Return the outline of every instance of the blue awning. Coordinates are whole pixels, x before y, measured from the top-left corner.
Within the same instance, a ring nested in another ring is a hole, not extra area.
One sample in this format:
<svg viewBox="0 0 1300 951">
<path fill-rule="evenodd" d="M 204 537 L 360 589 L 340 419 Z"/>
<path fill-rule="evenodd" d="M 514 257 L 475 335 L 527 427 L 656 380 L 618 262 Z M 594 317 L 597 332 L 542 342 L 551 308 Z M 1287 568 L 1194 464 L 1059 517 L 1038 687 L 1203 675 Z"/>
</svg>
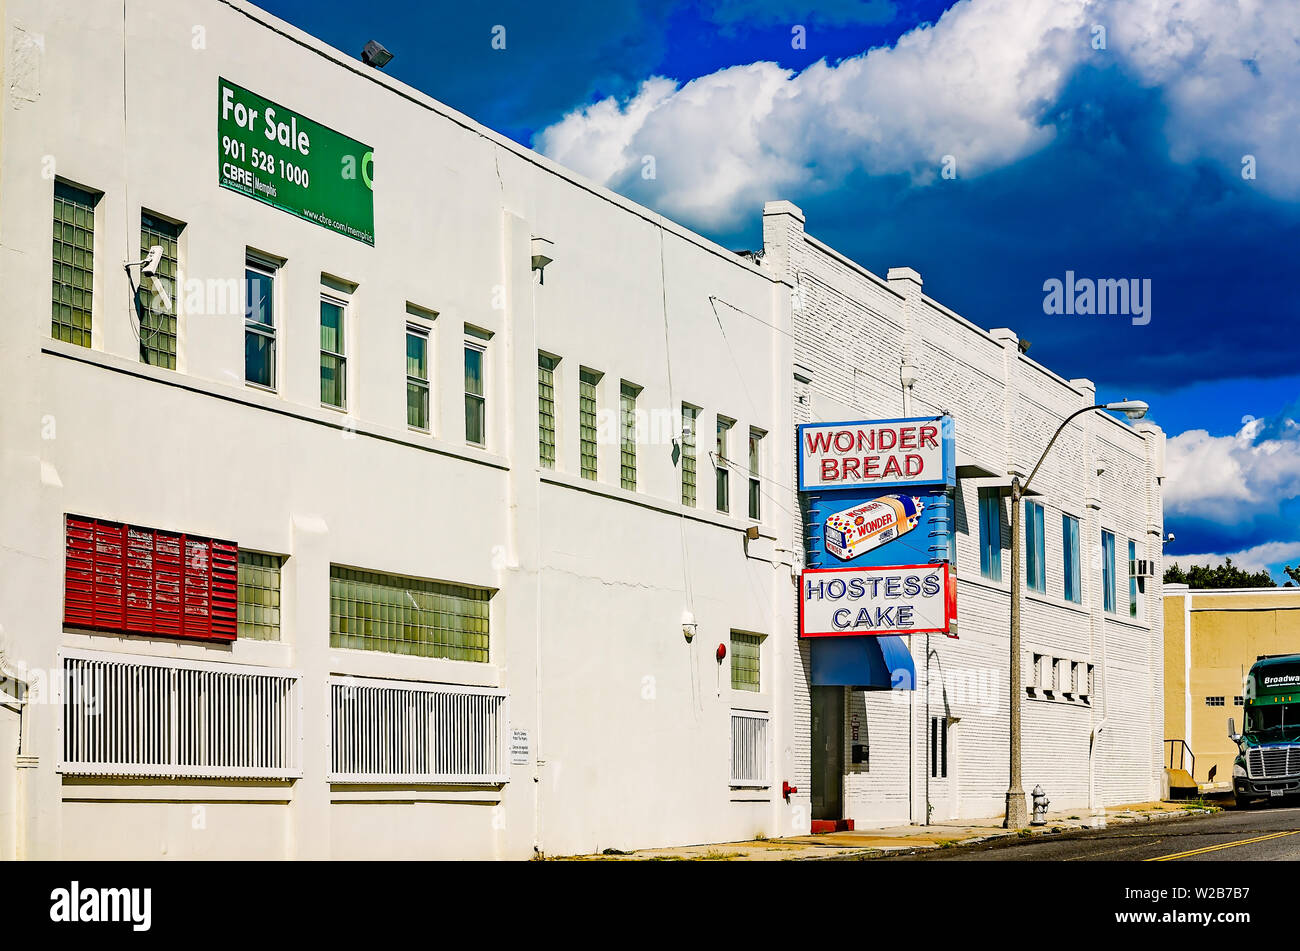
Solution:
<svg viewBox="0 0 1300 951">
<path fill-rule="evenodd" d="M 811 643 L 812 684 L 816 686 L 846 686 L 867 690 L 914 690 L 916 676 L 912 657 L 902 637 L 896 635 L 868 636 L 854 636 L 816 637 Z"/>
</svg>

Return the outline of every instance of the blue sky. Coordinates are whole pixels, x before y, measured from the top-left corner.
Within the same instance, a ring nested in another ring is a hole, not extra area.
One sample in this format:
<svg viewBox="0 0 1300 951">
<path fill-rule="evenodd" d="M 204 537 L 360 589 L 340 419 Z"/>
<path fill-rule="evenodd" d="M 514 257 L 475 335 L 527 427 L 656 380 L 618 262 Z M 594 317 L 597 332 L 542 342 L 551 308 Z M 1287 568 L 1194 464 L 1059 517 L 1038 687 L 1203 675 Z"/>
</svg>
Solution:
<svg viewBox="0 0 1300 951">
<path fill-rule="evenodd" d="M 346 51 L 378 38 L 396 55 L 386 71 L 496 129 L 731 247 L 758 247 L 762 201 L 785 197 L 804 207 L 810 231 L 878 272 L 899 264 L 918 268 L 930 294 L 984 327 L 1009 326 L 1032 343 L 1032 355 L 1063 375 L 1097 381 L 1101 398 L 1142 397 L 1170 436 L 1166 523 L 1178 536 L 1168 556 L 1222 556 L 1256 567 L 1300 563 L 1300 379 L 1294 323 L 1300 311 L 1295 261 L 1300 242 L 1300 21 L 1289 4 L 1226 0 L 889 0 L 723 0 L 705 5 L 680 0 L 537 3 L 414 4 L 397 0 L 261 0 L 262 7 Z M 1044 281 L 1076 277 L 1150 280 L 1149 324 L 1123 317 L 1044 314 Z M 656 178 L 641 176 L 645 154 L 655 156 Z M 505 26 L 505 50 L 492 48 L 495 25 Z"/>
</svg>

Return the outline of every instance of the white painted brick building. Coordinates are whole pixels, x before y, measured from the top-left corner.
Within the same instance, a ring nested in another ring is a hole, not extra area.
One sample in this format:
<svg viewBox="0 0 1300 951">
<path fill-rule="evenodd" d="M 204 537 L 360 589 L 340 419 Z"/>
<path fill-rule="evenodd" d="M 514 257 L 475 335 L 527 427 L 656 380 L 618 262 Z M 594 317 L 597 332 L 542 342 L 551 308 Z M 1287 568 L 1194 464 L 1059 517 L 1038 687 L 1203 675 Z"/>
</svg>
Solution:
<svg viewBox="0 0 1300 951">
<path fill-rule="evenodd" d="M 862 825 L 1001 815 L 1008 785 L 1009 475 L 1027 476 L 1061 419 L 1096 402 L 1094 385 L 1086 379 L 1065 380 L 1026 356 L 1011 330 L 984 331 L 924 294 L 921 277 L 909 268 L 894 268 L 883 280 L 807 234 L 801 210 L 787 202 L 769 202 L 764 211 L 763 264 L 794 287 L 794 423 L 949 413 L 957 423 L 956 540 L 958 639 L 914 634 L 910 647 L 918 677 L 918 691 L 868 692 L 810 685 L 809 644 L 801 644 L 794 673 L 797 779 L 801 795 L 813 794 L 813 818 L 845 818 Z M 1023 601 L 1023 778 L 1026 792 L 1041 784 L 1057 809 L 1158 798 L 1162 742 L 1162 664 L 1160 577 L 1162 431 L 1150 422 L 1131 426 L 1100 412 L 1083 415 L 1066 429 L 1033 482 L 1031 501 L 1043 505 L 1045 591 L 1027 589 Z M 996 557 L 980 552 L 980 488 L 997 496 Z M 1064 515 L 1077 519 L 1078 582 L 1066 597 Z M 826 717 L 837 720 L 834 692 L 844 692 L 843 722 L 814 727 L 814 690 L 833 692 Z M 1155 561 L 1155 577 L 1130 601 L 1129 543 L 1136 558 Z M 1103 531 L 1114 535 L 1113 601 L 1107 606 L 1103 593 Z M 906 404 L 900 369 L 905 362 L 914 366 L 915 381 Z M 867 761 L 853 763 L 854 729 Z M 842 785 L 842 807 L 836 808 L 835 772 Z"/>
</svg>

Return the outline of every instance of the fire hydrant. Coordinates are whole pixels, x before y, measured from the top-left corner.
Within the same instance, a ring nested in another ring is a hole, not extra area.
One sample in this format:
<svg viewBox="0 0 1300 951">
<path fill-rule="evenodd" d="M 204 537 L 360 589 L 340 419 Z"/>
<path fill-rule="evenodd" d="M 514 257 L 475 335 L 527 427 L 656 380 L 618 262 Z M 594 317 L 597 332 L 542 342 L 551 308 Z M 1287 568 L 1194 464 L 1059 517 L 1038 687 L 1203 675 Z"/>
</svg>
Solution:
<svg viewBox="0 0 1300 951">
<path fill-rule="evenodd" d="M 1031 826 L 1042 826 L 1047 824 L 1046 814 L 1050 802 L 1040 785 L 1036 785 L 1032 791 L 1032 813 Z"/>
</svg>

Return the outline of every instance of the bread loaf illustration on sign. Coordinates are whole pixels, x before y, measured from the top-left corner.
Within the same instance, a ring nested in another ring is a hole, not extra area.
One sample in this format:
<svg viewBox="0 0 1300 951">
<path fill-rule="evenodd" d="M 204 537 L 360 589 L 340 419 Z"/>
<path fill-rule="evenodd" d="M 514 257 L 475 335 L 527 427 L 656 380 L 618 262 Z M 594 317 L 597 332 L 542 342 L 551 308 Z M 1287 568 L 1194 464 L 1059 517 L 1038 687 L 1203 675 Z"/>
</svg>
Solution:
<svg viewBox="0 0 1300 951">
<path fill-rule="evenodd" d="M 888 495 L 830 515 L 825 521 L 824 538 L 826 551 L 846 562 L 883 545 L 917 528 L 924 504 L 920 498 L 901 495 Z"/>
</svg>

